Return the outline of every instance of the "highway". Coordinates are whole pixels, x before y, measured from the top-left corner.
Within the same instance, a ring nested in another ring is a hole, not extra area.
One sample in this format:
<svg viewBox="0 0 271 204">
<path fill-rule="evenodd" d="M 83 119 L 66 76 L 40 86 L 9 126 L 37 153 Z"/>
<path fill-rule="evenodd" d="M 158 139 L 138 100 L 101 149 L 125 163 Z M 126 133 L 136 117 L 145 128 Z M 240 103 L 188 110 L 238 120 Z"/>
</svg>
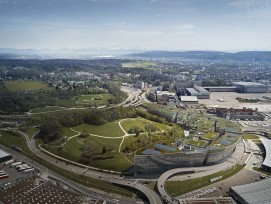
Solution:
<svg viewBox="0 0 271 204">
<path fill-rule="evenodd" d="M 155 192 L 149 188 L 135 180 L 131 180 L 125 179 L 119 175 L 116 175 L 103 172 L 99 172 L 91 169 L 87 166 L 84 167 L 72 164 L 71 161 L 67 166 L 67 162 L 59 160 L 48 155 L 44 153 L 37 148 L 35 144 L 35 139 L 29 139 L 28 135 L 18 130 L 15 130 L 24 136 L 27 142 L 27 147 L 31 150 L 33 154 L 59 167 L 64 169 L 78 174 L 83 175 L 96 179 L 103 180 L 103 181 L 124 186 L 135 189 L 139 191 L 145 195 L 148 199 L 150 204 L 161 204 L 163 203 L 159 195 Z M 67 179 L 39 164 L 35 164 L 35 167 L 39 170 L 43 172 L 48 172 L 49 175 L 55 178 L 61 178 L 61 181 L 65 182 L 69 182 L 70 186 L 75 186 L 75 189 L 80 188 L 83 192 L 83 187 L 85 192 L 90 192 L 90 189 L 74 182 L 70 181 Z M 109 194 L 104 192 L 96 191 L 100 194 L 99 196 L 109 200 L 114 203 L 117 203 L 112 199 L 115 199 L 115 196 L 109 196 Z M 118 196 L 119 201 L 122 204 L 135 203 L 134 200 L 127 198 Z M 19 157 L 18 153 L 11 150 L 9 152 L 15 153 Z M 25 158 L 28 163 L 33 161 Z M 93 193 L 88 193 L 91 195 L 96 195 Z M 9 148 L 5 148 L 6 151 Z"/>
</svg>

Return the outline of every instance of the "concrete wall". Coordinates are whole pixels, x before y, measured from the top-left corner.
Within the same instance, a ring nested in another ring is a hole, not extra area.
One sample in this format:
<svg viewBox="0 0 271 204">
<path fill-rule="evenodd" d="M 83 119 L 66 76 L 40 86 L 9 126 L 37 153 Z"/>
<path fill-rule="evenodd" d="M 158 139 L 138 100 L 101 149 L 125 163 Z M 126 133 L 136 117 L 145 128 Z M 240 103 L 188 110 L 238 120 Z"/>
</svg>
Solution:
<svg viewBox="0 0 271 204">
<path fill-rule="evenodd" d="M 205 161 L 205 165 L 211 165 L 223 162 L 224 161 L 233 154 L 234 151 L 237 143 L 234 144 L 226 148 L 217 150 L 209 150 Z"/>
</svg>

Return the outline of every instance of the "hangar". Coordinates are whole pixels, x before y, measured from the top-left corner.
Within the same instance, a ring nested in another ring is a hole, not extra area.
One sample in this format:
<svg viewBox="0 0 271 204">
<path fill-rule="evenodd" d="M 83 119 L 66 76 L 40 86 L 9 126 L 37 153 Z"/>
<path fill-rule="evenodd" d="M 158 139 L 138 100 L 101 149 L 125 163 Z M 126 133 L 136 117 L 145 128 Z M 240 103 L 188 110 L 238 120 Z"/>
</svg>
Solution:
<svg viewBox="0 0 271 204">
<path fill-rule="evenodd" d="M 263 84 L 254 82 L 233 82 L 232 85 L 237 87 L 237 92 L 244 93 L 268 93 L 269 90 L 268 85 Z"/>
</svg>

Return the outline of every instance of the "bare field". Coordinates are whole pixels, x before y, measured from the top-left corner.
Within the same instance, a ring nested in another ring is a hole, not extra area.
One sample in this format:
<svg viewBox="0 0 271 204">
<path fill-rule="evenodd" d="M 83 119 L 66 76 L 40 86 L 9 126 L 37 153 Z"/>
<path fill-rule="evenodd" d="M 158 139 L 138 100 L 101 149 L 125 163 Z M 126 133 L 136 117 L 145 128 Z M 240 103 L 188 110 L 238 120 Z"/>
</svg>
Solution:
<svg viewBox="0 0 271 204">
<path fill-rule="evenodd" d="M 265 100 L 266 99 L 262 98 L 264 96 L 271 97 L 271 93 L 248 94 L 245 94 L 233 92 L 211 92 L 210 95 L 210 99 L 199 99 L 199 103 L 202 104 L 207 105 L 205 106 L 210 107 L 237 108 L 244 108 L 242 107 L 250 108 L 254 108 L 252 109 L 258 108 L 259 111 L 267 112 L 271 112 L 271 105 L 270 101 L 263 102 L 255 103 L 241 103 L 235 99 L 238 97 L 243 98 L 257 98 L 261 100 Z M 221 103 L 220 100 L 221 99 L 224 99 Z"/>
</svg>

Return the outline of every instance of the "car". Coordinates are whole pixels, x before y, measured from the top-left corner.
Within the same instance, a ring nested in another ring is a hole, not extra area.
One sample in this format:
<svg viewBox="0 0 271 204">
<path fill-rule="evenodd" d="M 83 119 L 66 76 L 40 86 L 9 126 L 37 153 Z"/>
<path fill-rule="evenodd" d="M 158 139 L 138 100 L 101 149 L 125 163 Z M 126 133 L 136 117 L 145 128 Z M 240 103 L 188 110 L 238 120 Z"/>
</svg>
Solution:
<svg viewBox="0 0 271 204">
<path fill-rule="evenodd" d="M 76 171 L 74 169 L 70 169 L 74 172 Z"/>
</svg>

